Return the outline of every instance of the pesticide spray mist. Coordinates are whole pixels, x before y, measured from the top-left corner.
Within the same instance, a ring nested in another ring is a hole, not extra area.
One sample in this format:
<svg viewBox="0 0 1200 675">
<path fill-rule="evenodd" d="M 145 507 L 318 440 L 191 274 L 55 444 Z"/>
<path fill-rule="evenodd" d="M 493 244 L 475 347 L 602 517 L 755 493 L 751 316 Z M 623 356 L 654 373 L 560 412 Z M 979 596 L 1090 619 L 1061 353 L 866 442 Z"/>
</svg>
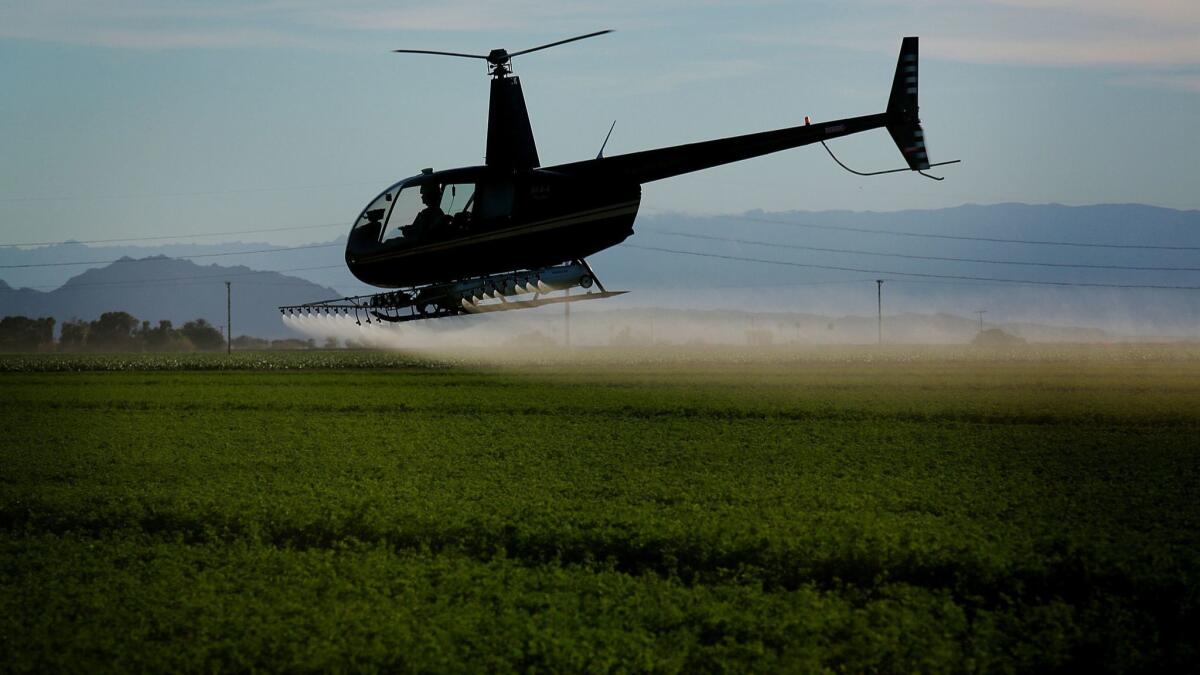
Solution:
<svg viewBox="0 0 1200 675">
<path fill-rule="evenodd" d="M 605 347 L 731 346 L 736 347 L 839 345 L 874 345 L 881 335 L 886 345 L 962 345 L 970 343 L 982 329 L 997 328 L 1032 343 L 1145 342 L 1192 340 L 1200 321 L 1196 307 L 1181 312 L 1176 304 L 1158 314 L 1142 295 L 1136 296 L 1139 314 L 1134 317 L 1120 311 L 1134 300 L 1096 291 L 1025 292 L 1007 289 L 1004 293 L 938 296 L 925 292 L 913 294 L 899 284 L 885 291 L 882 322 L 877 315 L 875 284 L 846 289 L 657 290 L 591 302 L 572 303 L 569 318 L 563 306 L 415 321 L 396 324 L 343 315 L 312 314 L 283 316 L 285 324 L 320 343 L 334 337 L 342 346 L 448 354 L 544 353 L 567 346 L 586 348 Z M 982 318 L 975 310 L 988 309 Z M 1071 307 L 1087 315 L 1072 314 Z"/>
</svg>

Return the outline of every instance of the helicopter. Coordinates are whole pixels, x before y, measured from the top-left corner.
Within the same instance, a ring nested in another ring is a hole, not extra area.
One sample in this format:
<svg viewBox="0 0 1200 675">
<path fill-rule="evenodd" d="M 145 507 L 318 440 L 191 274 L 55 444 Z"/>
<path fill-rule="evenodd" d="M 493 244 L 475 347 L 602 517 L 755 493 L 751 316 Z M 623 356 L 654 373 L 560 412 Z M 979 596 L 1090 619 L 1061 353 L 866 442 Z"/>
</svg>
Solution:
<svg viewBox="0 0 1200 675">
<path fill-rule="evenodd" d="M 918 37 L 904 37 L 885 112 L 812 124 L 808 117 L 799 126 L 606 157 L 607 136 L 596 158 L 551 166 L 541 166 L 519 78 L 513 73 L 512 58 L 612 32 L 603 30 L 513 52 L 498 48 L 484 54 L 396 48 L 396 53 L 446 56 L 485 60 L 490 83 L 485 165 L 436 171 L 425 169 L 386 188 L 360 212 L 348 236 L 344 261 L 358 280 L 389 291 L 279 308 L 285 313 L 354 314 L 356 320 L 396 322 L 527 308 L 556 303 L 608 298 L 623 292 L 606 290 L 585 258 L 619 243 L 632 235 L 644 184 L 695 171 L 879 128 L 887 128 L 908 166 L 894 171 L 922 171 L 951 162 L 930 165 L 918 112 Z"/>
</svg>

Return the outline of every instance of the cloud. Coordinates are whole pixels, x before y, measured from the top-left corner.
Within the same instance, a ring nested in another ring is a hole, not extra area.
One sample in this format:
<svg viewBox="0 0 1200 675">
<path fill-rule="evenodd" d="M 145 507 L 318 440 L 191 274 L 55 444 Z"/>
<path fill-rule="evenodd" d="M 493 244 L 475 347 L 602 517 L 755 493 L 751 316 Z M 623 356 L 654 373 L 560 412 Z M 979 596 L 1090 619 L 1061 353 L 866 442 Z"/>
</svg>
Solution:
<svg viewBox="0 0 1200 675">
<path fill-rule="evenodd" d="M 1200 1 L 1146 0 L 1137 3 L 1124 0 L 986 0 L 974 3 L 955 0 L 857 0 L 857 10 L 829 16 L 807 33 L 745 33 L 740 38 L 750 42 L 795 42 L 841 47 L 864 51 L 891 52 L 895 35 L 922 35 L 922 55 L 965 62 L 1045 66 L 1174 67 L 1200 65 Z"/>
<path fill-rule="evenodd" d="M 201 4 L 184 2 L 168 5 L 142 0 L 120 0 L 102 5 L 76 0 L 42 0 L 36 3 L 15 3 L 0 7 L 0 38 L 28 40 L 128 49 L 173 49 L 304 46 L 313 44 L 312 38 L 286 20 L 280 20 L 281 7 L 277 3 Z"/>
<path fill-rule="evenodd" d="M 1161 89 L 1200 93 L 1200 73 L 1146 73 L 1115 78 L 1111 81 L 1118 84 L 1137 87 Z"/>
<path fill-rule="evenodd" d="M 1200 40 L 1195 35 L 1183 36 L 1159 36 L 1152 39 L 1135 36 L 1095 39 L 1090 36 L 1065 36 L 1042 40 L 996 35 L 984 37 L 977 36 L 937 37 L 925 42 L 923 48 L 926 56 L 971 62 L 1029 65 L 1073 66 L 1182 66 L 1200 63 Z"/>
<path fill-rule="evenodd" d="M 413 1 L 360 0 L 336 4 L 305 0 L 293 2 L 268 1 L 250 2 L 163 2 L 159 0 L 114 0 L 103 4 L 82 0 L 43 0 L 0 4 L 0 38 L 31 40 L 130 49 L 175 49 L 277 46 L 320 46 L 344 43 L 356 33 L 387 31 L 414 31 L 457 32 L 592 29 L 623 18 L 631 19 L 623 27 L 631 26 L 642 9 L 631 0 L 617 0 L 607 3 L 585 0 L 548 5 L 530 0 L 511 0 L 502 4 L 477 0 Z M 658 11 L 684 0 L 666 0 L 658 3 Z"/>
<path fill-rule="evenodd" d="M 642 26 L 675 26 L 690 14 L 723 7 L 755 12 L 759 5 L 778 5 L 780 0 L 562 0 L 550 4 L 540 0 L 508 0 L 502 3 L 473 0 L 440 0 L 436 2 L 380 2 L 365 0 L 358 2 L 344 3 L 337 8 L 314 13 L 315 20 L 331 27 L 362 30 L 492 31 L 501 30 L 543 31 L 574 30 L 589 31 L 611 27 L 619 27 L 626 30 Z"/>
<path fill-rule="evenodd" d="M 527 29 L 536 23 L 535 17 L 540 17 L 542 21 L 553 21 L 576 17 L 583 9 L 578 5 L 565 4 L 537 9 L 527 2 L 489 3 L 451 1 L 445 2 L 411 4 L 407 6 L 345 6 L 335 9 L 314 12 L 308 19 L 311 23 L 341 29 L 355 30 L 424 31 L 470 31 Z"/>
<path fill-rule="evenodd" d="M 758 5 L 777 5 L 781 0 L 561 0 L 552 4 L 535 0 L 508 0 L 502 3 L 477 0 L 347 0 L 338 4 L 316 0 L 111 0 L 101 3 L 90 0 L 0 0 L 0 38 L 33 40 L 130 49 L 177 49 L 258 46 L 314 46 L 342 45 L 365 32 L 440 32 L 525 31 L 547 34 L 571 31 L 583 32 L 612 27 L 628 30 L 647 26 L 678 30 L 679 21 L 711 11 L 738 11 L 753 17 Z"/>
<path fill-rule="evenodd" d="M 702 29 L 714 32 L 726 28 L 719 21 L 735 16 L 747 42 L 817 44 L 891 53 L 897 34 L 923 35 L 926 56 L 970 62 L 1062 66 L 1175 67 L 1200 65 L 1200 1 L 1196 0 L 887 0 L 846 0 L 833 7 L 816 5 L 801 18 L 770 0 L 736 4 L 721 0 L 567 0 L 549 4 L 535 0 L 509 0 L 503 3 L 462 0 L 417 1 L 351 0 L 337 4 L 306 0 L 184 0 L 170 3 L 159 0 L 38 0 L 37 2 L 0 2 L 0 37 L 134 49 L 174 49 L 258 47 L 320 47 L 346 44 L 362 33 L 524 31 L 543 34 L 615 27 L 628 30 L 653 25 L 658 32 Z"/>
<path fill-rule="evenodd" d="M 1119 19 L 1147 20 L 1169 24 L 1189 24 L 1194 26 L 1200 22 L 1200 5 L 1192 0 L 1142 0 L 1135 2 L 1123 0 L 993 0 L 994 4 L 1033 10 L 1070 10 L 1095 16 L 1103 16 Z"/>
</svg>

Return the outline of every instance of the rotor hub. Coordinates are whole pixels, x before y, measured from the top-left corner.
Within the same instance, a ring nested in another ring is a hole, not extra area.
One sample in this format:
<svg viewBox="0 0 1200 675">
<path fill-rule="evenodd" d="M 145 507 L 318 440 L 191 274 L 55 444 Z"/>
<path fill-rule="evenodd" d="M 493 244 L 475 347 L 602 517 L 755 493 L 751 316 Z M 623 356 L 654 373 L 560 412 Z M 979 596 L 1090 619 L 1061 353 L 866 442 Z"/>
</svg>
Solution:
<svg viewBox="0 0 1200 675">
<path fill-rule="evenodd" d="M 501 78 L 511 73 L 511 58 L 506 49 L 494 49 L 487 55 L 486 59 L 490 68 L 490 74 L 494 77 Z"/>
</svg>

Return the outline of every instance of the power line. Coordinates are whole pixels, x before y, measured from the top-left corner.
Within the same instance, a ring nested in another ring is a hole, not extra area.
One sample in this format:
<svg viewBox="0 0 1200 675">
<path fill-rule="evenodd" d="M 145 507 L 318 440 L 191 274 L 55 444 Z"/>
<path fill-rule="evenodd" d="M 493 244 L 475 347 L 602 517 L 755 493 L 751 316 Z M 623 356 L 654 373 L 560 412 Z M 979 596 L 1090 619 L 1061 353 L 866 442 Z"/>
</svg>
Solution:
<svg viewBox="0 0 1200 675">
<path fill-rule="evenodd" d="M 821 225 L 782 220 L 731 215 L 723 217 L 735 220 L 785 225 L 813 229 L 843 231 L 911 237 L 1002 243 L 1100 248 L 1158 250 L 1200 251 L 1200 246 L 1137 245 L 1133 244 L 1113 244 L 1061 241 L 1015 239 L 922 233 L 894 230 L 883 230 L 842 226 Z"/>
<path fill-rule="evenodd" d="M 1190 272 L 1200 271 L 1200 267 L 1164 267 L 1058 263 L 951 257 L 888 253 L 849 249 L 819 247 L 754 240 L 650 229 L 642 229 L 657 234 L 707 240 L 724 241 L 750 245 L 824 252 L 828 252 L 924 260 L 1046 267 L 1096 269 L 1112 270 Z"/>
<path fill-rule="evenodd" d="M 82 282 L 59 286 L 47 285 L 22 288 L 39 289 L 48 288 L 65 290 L 81 288 L 144 285 L 148 283 L 179 282 L 198 283 L 204 283 L 210 280 L 221 280 L 232 277 L 246 277 L 265 274 L 282 274 L 292 272 L 334 269 L 344 269 L 344 265 L 328 265 L 274 270 L 261 270 L 246 272 L 180 277 L 91 282 Z M 257 282 L 263 285 L 301 285 L 295 282 Z M 16 292 L 23 289 L 7 288 L 0 291 Z M 305 282 L 317 285 L 321 285 L 315 282 Z"/>
<path fill-rule="evenodd" d="M 50 196 L 12 196 L 0 197 L 0 202 L 51 201 L 78 200 L 133 199 L 160 198 L 170 198 L 198 196 L 276 192 L 299 191 L 321 189 L 331 187 L 346 187 L 364 185 L 377 185 L 377 182 L 361 182 L 335 183 L 318 185 L 259 188 L 246 188 L 226 190 L 212 190 L 179 192 L 110 194 L 58 194 Z"/>
<path fill-rule="evenodd" d="M 345 223 L 325 223 L 325 224 L 233 231 L 169 235 L 88 240 L 69 240 L 49 242 L 7 243 L 0 244 L 0 248 L 49 246 L 75 244 L 93 244 L 123 242 L 154 241 L 198 237 L 235 235 L 265 233 L 335 227 L 343 227 Z"/>
<path fill-rule="evenodd" d="M 153 262 L 165 260 L 203 258 L 264 253 L 270 253 L 310 249 L 341 247 L 342 243 L 323 244 L 242 251 L 175 256 L 167 258 L 161 257 L 153 257 L 137 259 L 126 258 L 114 260 L 102 260 L 67 262 L 21 264 L 15 265 L 0 265 L 0 269 L 14 269 L 85 265 L 101 265 L 105 264 Z"/>
<path fill-rule="evenodd" d="M 865 278 L 858 279 L 836 280 L 803 281 L 767 284 L 744 284 L 712 286 L 704 286 L 705 290 L 734 290 L 768 288 L 787 288 L 803 286 L 844 285 L 854 285 L 873 281 L 873 279 Z"/>
<path fill-rule="evenodd" d="M 1029 240 L 937 234 L 825 225 L 745 216 L 727 215 L 722 218 L 771 224 L 779 224 L 802 228 L 926 238 L 1038 245 L 1127 249 L 1196 251 L 1200 246 L 1184 246 L 1111 244 L 1080 242 Z M 0 243 L 0 248 L 31 247 L 76 244 L 95 244 L 125 242 L 156 241 L 201 237 L 267 233 L 335 227 L 344 227 L 346 223 L 326 223 L 324 224 L 216 232 L 194 233 L 170 235 L 83 240 L 73 239 L 43 242 Z M 1133 269 L 1158 269 L 1170 271 L 1177 269 L 1191 270 L 1193 268 L 1128 268 Z M 873 253 L 861 252 L 869 255 Z"/>
<path fill-rule="evenodd" d="M 876 270 L 863 268 L 803 263 L 698 252 L 632 244 L 621 244 L 629 248 L 720 259 L 805 268 L 822 269 L 886 275 L 988 282 L 1028 285 L 1040 285 L 1076 287 L 1131 288 L 1171 290 L 1200 290 L 1200 286 L 1182 286 L 1147 284 L 1126 284 L 1029 280 L 1001 278 Z"/>
</svg>

